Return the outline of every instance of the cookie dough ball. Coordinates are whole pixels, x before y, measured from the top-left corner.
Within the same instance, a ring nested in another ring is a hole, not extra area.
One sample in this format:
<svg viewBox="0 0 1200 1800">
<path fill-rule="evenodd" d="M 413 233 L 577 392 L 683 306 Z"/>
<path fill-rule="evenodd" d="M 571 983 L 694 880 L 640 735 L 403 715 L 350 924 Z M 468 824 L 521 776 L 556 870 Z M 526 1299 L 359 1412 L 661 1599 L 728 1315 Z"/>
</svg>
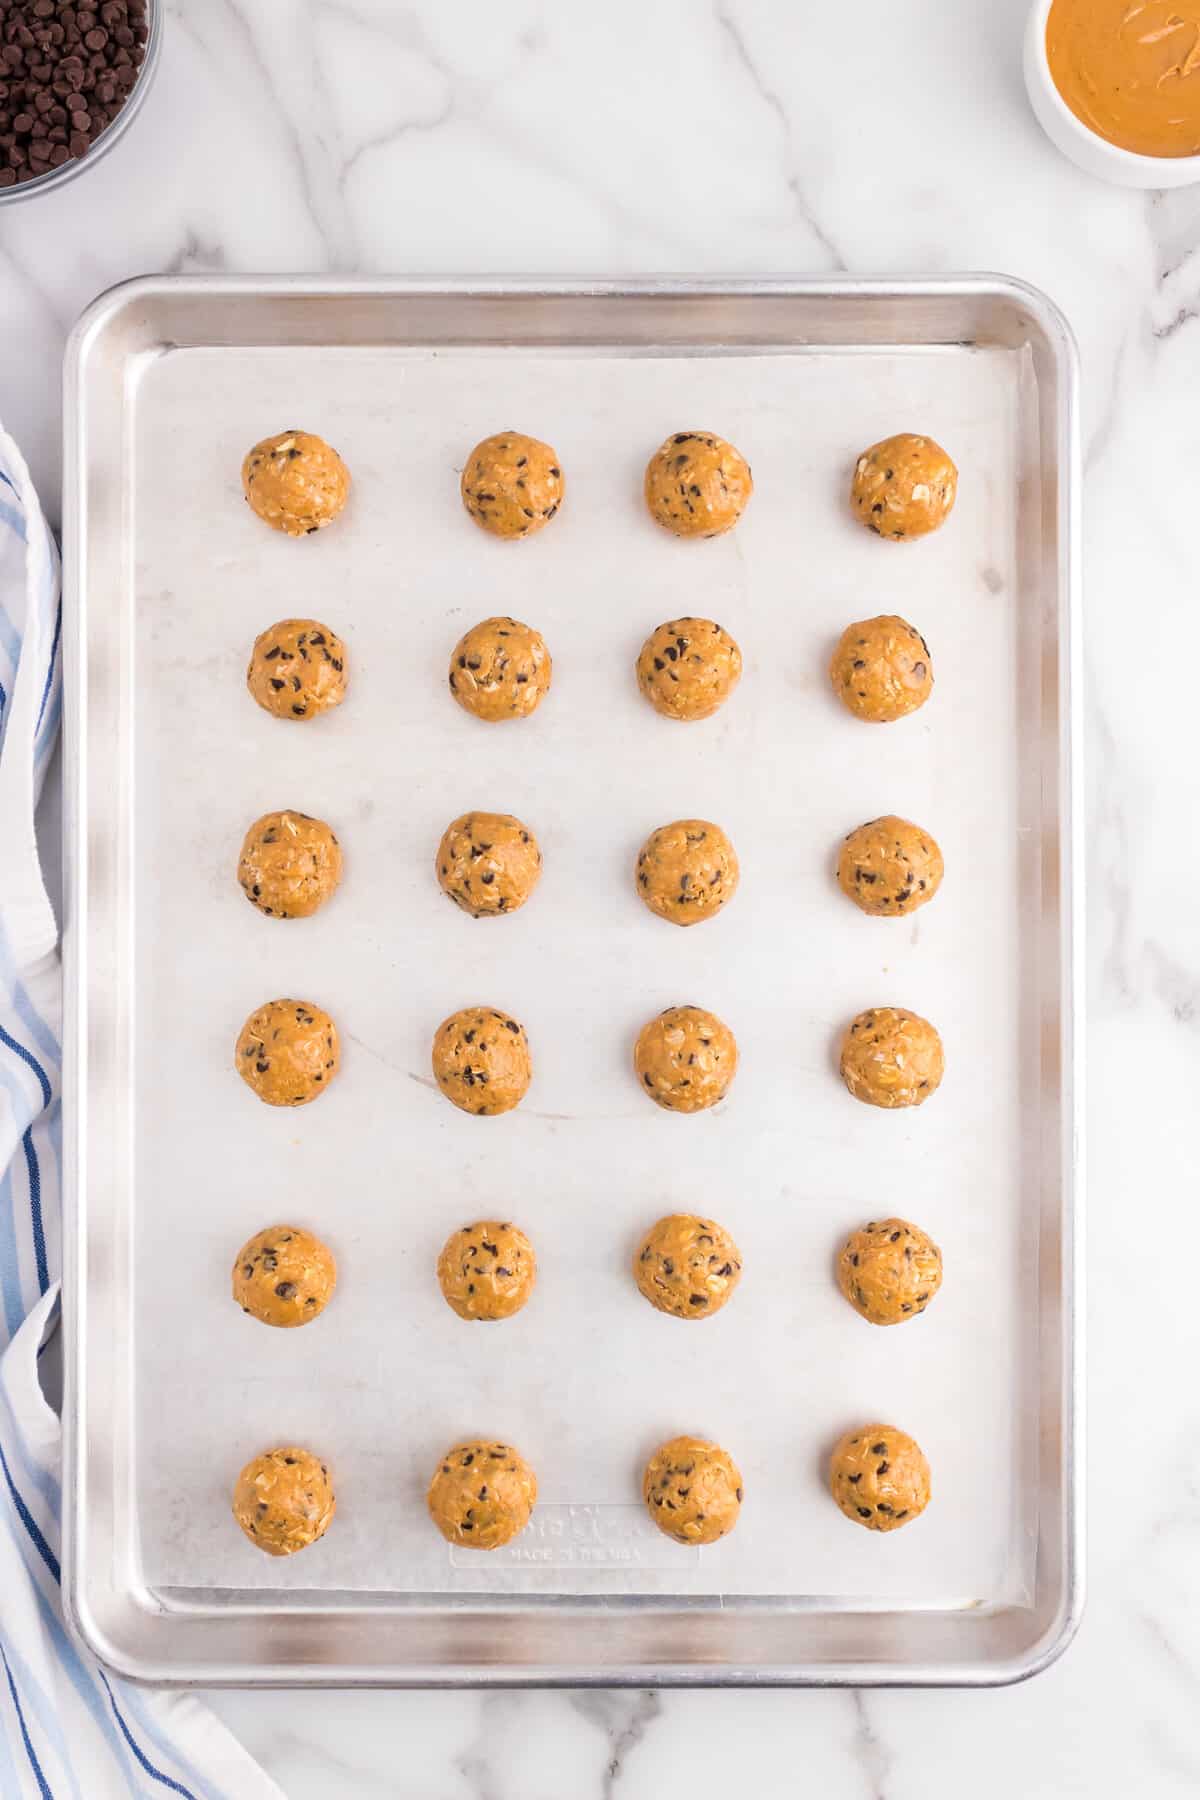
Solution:
<svg viewBox="0 0 1200 1800">
<path fill-rule="evenodd" d="M 730 1299 L 741 1277 L 741 1253 L 729 1233 L 713 1220 L 680 1213 L 660 1218 L 644 1239 L 634 1257 L 633 1272 L 640 1292 L 657 1310 L 681 1319 L 704 1319 L 719 1311 Z"/>
<path fill-rule="evenodd" d="M 245 1312 L 270 1326 L 288 1328 L 305 1325 L 318 1316 L 332 1297 L 337 1279 L 336 1263 L 331 1249 L 312 1233 L 296 1226 L 280 1225 L 260 1231 L 243 1245 L 234 1262 L 232 1274 L 232 1296 Z"/>
<path fill-rule="evenodd" d="M 284 998 L 269 1001 L 250 1015 L 238 1036 L 234 1064 L 249 1087 L 266 1104 L 281 1107 L 304 1105 L 320 1097 L 337 1074 L 340 1060 L 340 1038 L 332 1018 L 320 1007 L 303 1000 Z"/>
<path fill-rule="evenodd" d="M 912 1437 L 892 1426 L 871 1423 L 843 1435 L 834 1448 L 830 1464 L 830 1487 L 837 1505 L 847 1517 L 874 1531 L 892 1531 L 918 1516 L 928 1504 L 931 1492 L 929 1463 Z"/>
<path fill-rule="evenodd" d="M 649 910 L 678 926 L 690 926 L 713 917 L 736 893 L 740 869 L 731 841 L 720 827 L 706 820 L 689 819 L 672 822 L 653 831 L 638 854 L 636 869 L 637 890 Z"/>
<path fill-rule="evenodd" d="M 451 1234 L 441 1251 L 437 1266 L 438 1280 L 447 1303 L 461 1318 L 489 1322 L 509 1318 L 522 1309 L 532 1293 L 536 1278 L 536 1258 L 531 1242 L 514 1224 L 495 1221 L 478 1221 Z"/>
<path fill-rule="evenodd" d="M 434 1523 L 450 1544 L 480 1550 L 494 1550 L 509 1542 L 527 1526 L 537 1495 L 537 1480 L 533 1470 L 512 1446 L 488 1441 L 471 1440 L 453 1446 L 441 1460 L 428 1489 L 427 1504 Z"/>
<path fill-rule="evenodd" d="M 663 623 L 647 638 L 637 660 L 637 677 L 641 691 L 659 713 L 668 718 L 687 721 L 708 718 L 725 703 L 741 678 L 742 656 L 736 641 L 719 625 L 707 619 L 683 618 Z"/>
<path fill-rule="evenodd" d="M 709 1545 L 727 1534 L 736 1525 L 743 1497 L 742 1475 L 728 1452 L 715 1444 L 694 1436 L 679 1436 L 661 1445 L 648 1461 L 643 1478 L 643 1497 L 650 1517 L 664 1534 L 686 1545 Z"/>
<path fill-rule="evenodd" d="M 274 529 L 293 537 L 312 534 L 333 522 L 347 502 L 351 476 L 337 452 L 320 437 L 294 428 L 260 441 L 247 453 L 241 469 L 244 494 L 253 511 Z"/>
<path fill-rule="evenodd" d="M 504 431 L 482 440 L 470 453 L 461 476 L 461 495 L 468 514 L 485 530 L 502 539 L 521 539 L 541 530 L 556 514 L 564 496 L 564 480 L 558 456 L 549 445 L 518 432 Z"/>
<path fill-rule="evenodd" d="M 916 710 L 928 699 L 933 683 L 931 658 L 924 638 L 902 618 L 890 614 L 851 624 L 840 638 L 829 668 L 834 691 L 847 709 L 866 722 L 892 722 Z"/>
<path fill-rule="evenodd" d="M 921 1313 L 938 1290 L 942 1279 L 942 1256 L 939 1248 L 925 1232 L 901 1218 L 871 1221 L 848 1237 L 837 1258 L 837 1280 L 843 1295 L 862 1317 L 875 1325 L 893 1325 Z"/>
<path fill-rule="evenodd" d="M 512 617 L 487 618 L 470 629 L 456 644 L 450 660 L 449 689 L 460 706 L 484 721 L 497 722 L 526 717 L 534 712 L 550 689 L 552 677 L 552 658 L 541 633 Z"/>
<path fill-rule="evenodd" d="M 882 916 L 897 916 L 913 912 L 933 898 L 941 884 L 944 864 L 941 851 L 934 837 L 911 822 L 890 814 L 857 827 L 844 841 L 838 856 L 837 879 L 844 893 L 865 913 Z"/>
<path fill-rule="evenodd" d="M 848 1090 L 856 1099 L 885 1109 L 920 1105 L 936 1091 L 944 1072 L 943 1048 L 938 1032 L 926 1019 L 903 1009 L 884 1007 L 861 1012 L 847 1027 L 841 1047 L 840 1070 Z"/>
<path fill-rule="evenodd" d="M 233 1513 L 238 1523 L 257 1548 L 273 1556 L 286 1556 L 303 1549 L 323 1536 L 334 1516 L 337 1505 L 326 1465 L 310 1451 L 293 1445 L 272 1449 L 248 1462 L 238 1476 L 233 1495 Z"/>
<path fill-rule="evenodd" d="M 342 853 L 336 836 L 325 822 L 294 811 L 266 813 L 249 828 L 242 844 L 237 871 L 238 881 L 250 902 L 266 915 L 284 919 L 307 917 L 316 912 L 335 891 L 342 876 Z"/>
<path fill-rule="evenodd" d="M 717 1105 L 725 1096 L 737 1071 L 738 1053 L 733 1032 L 714 1014 L 691 1004 L 667 1009 L 642 1027 L 634 1049 L 634 1067 L 643 1089 L 661 1108 L 690 1114 Z"/>
<path fill-rule="evenodd" d="M 646 504 L 653 518 L 663 527 L 680 537 L 716 537 L 734 528 L 754 489 L 750 468 L 736 448 L 712 433 L 684 431 L 671 435 L 650 459 L 645 473 L 644 488 Z"/>
<path fill-rule="evenodd" d="M 919 538 L 939 528 L 950 514 L 956 498 L 957 470 L 952 458 L 932 438 L 904 432 L 873 445 L 857 459 L 851 486 L 851 505 L 860 521 L 879 536 L 896 540 Z"/>
<path fill-rule="evenodd" d="M 518 1106 L 529 1086 L 533 1068 L 525 1029 L 509 1015 L 488 1007 L 470 1007 L 453 1014 L 440 1025 L 433 1041 L 432 1068 L 439 1089 L 459 1109 L 482 1117 L 503 1114 Z"/>
<path fill-rule="evenodd" d="M 344 642 L 327 626 L 313 619 L 282 619 L 256 638 L 247 671 L 247 684 L 252 697 L 265 711 L 285 720 L 308 720 L 339 706 L 345 697 L 347 658 Z"/>
<path fill-rule="evenodd" d="M 437 878 L 444 892 L 464 911 L 479 919 L 517 911 L 529 898 L 541 875 L 542 855 L 532 832 L 515 816 L 486 812 L 469 812 L 450 823 L 439 844 L 436 861 Z"/>
</svg>

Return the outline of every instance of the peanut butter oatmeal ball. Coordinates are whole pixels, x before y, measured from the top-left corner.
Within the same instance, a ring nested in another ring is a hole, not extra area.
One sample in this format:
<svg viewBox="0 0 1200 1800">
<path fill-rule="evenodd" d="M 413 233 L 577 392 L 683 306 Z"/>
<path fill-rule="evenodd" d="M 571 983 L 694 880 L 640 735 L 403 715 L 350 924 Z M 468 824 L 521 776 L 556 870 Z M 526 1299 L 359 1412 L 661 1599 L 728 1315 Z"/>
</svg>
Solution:
<svg viewBox="0 0 1200 1800">
<path fill-rule="evenodd" d="M 236 878 L 250 902 L 267 916 L 285 919 L 308 917 L 317 911 L 336 890 L 342 875 L 342 853 L 336 836 L 326 822 L 295 811 L 266 813 L 249 828 L 242 843 Z"/>
<path fill-rule="evenodd" d="M 668 823 L 652 832 L 639 852 L 635 871 L 639 896 L 652 912 L 676 925 L 687 927 L 713 917 L 736 893 L 740 870 L 732 844 L 722 828 L 706 820 L 688 819 Z"/>
<path fill-rule="evenodd" d="M 541 530 L 557 513 L 566 490 L 558 456 L 549 445 L 518 432 L 504 431 L 482 440 L 471 452 L 462 471 L 461 493 L 465 509 L 481 528 L 502 539 L 520 539 Z"/>
<path fill-rule="evenodd" d="M 470 629 L 457 643 L 450 659 L 449 689 L 460 706 L 484 721 L 497 722 L 526 717 L 534 712 L 549 691 L 552 678 L 552 658 L 541 633 L 512 617 L 487 618 Z"/>
<path fill-rule="evenodd" d="M 943 857 L 935 838 L 911 822 L 890 814 L 860 826 L 848 835 L 840 848 L 836 874 L 843 892 L 865 913 L 881 916 L 908 915 L 927 903 L 937 892 L 943 877 Z"/>
<path fill-rule="evenodd" d="M 440 886 L 459 908 L 476 918 L 497 916 L 517 911 L 528 900 L 541 876 L 542 856 L 533 833 L 515 816 L 484 812 L 469 812 L 450 823 L 439 844 L 435 866 Z"/>
<path fill-rule="evenodd" d="M 232 1509 L 238 1524 L 255 1545 L 271 1556 L 287 1556 L 308 1546 L 323 1536 L 335 1514 L 336 1502 L 327 1467 L 314 1453 L 296 1446 L 282 1446 L 251 1459 L 241 1471 L 234 1488 Z"/>
<path fill-rule="evenodd" d="M 733 1032 L 714 1014 L 691 1004 L 668 1008 L 644 1026 L 634 1048 L 634 1066 L 641 1085 L 654 1102 L 668 1111 L 690 1113 L 714 1107 L 725 1097 L 737 1071 L 738 1053 Z"/>
<path fill-rule="evenodd" d="M 873 1531 L 891 1531 L 914 1519 L 925 1509 L 931 1495 L 929 1463 L 912 1437 L 892 1426 L 869 1424 L 841 1436 L 833 1451 L 830 1464 L 830 1490 L 839 1508 L 849 1518 Z"/>
<path fill-rule="evenodd" d="M 741 1252 L 728 1232 L 715 1221 L 682 1212 L 659 1219 L 634 1253 L 633 1272 L 640 1292 L 658 1310 L 680 1319 L 693 1320 L 708 1318 L 720 1310 L 732 1296 L 742 1274 Z"/>
<path fill-rule="evenodd" d="M 925 1232 L 901 1218 L 890 1218 L 869 1223 L 849 1235 L 837 1258 L 837 1280 L 843 1295 L 863 1318 L 883 1327 L 904 1321 L 921 1313 L 940 1287 L 942 1276 L 941 1250 Z"/>
<path fill-rule="evenodd" d="M 851 486 L 851 505 L 860 521 L 879 536 L 896 540 L 919 538 L 939 528 L 950 514 L 956 498 L 957 468 L 948 453 L 931 438 L 904 432 L 873 445 L 857 459 Z"/>
<path fill-rule="evenodd" d="M 685 1545 L 708 1545 L 720 1539 L 736 1526 L 743 1497 L 742 1476 L 729 1453 L 714 1443 L 692 1436 L 679 1436 L 661 1445 L 650 1458 L 643 1476 L 643 1497 L 651 1519 L 664 1534 Z"/>
<path fill-rule="evenodd" d="M 645 472 L 644 495 L 651 516 L 666 529 L 681 537 L 716 537 L 735 527 L 754 489 L 749 466 L 735 447 L 713 433 L 685 431 L 671 435 L 650 459 Z"/>
<path fill-rule="evenodd" d="M 482 1117 L 507 1113 L 520 1103 L 530 1084 L 532 1068 L 529 1044 L 524 1028 L 507 1014 L 488 1007 L 468 1007 L 450 1016 L 437 1028 L 432 1049 L 433 1074 L 441 1092 L 459 1109 Z"/>
<path fill-rule="evenodd" d="M 315 1234 L 293 1225 L 278 1225 L 259 1231 L 242 1246 L 232 1266 L 232 1296 L 245 1312 L 271 1327 L 289 1328 L 305 1325 L 320 1315 L 333 1294 L 338 1274 L 333 1253 Z"/>
<path fill-rule="evenodd" d="M 866 722 L 892 722 L 918 709 L 928 698 L 933 686 L 932 662 L 924 638 L 902 618 L 890 614 L 851 624 L 840 638 L 829 668 L 834 691 L 847 709 Z"/>
<path fill-rule="evenodd" d="M 242 466 L 243 492 L 253 511 L 271 527 L 292 537 L 311 534 L 331 524 L 345 506 L 350 488 L 350 473 L 336 451 L 320 437 L 294 428 L 260 441 L 247 453 Z"/>
<path fill-rule="evenodd" d="M 522 1309 L 530 1297 L 536 1281 L 536 1256 L 528 1237 L 511 1223 L 486 1220 L 462 1227 L 449 1236 L 438 1258 L 437 1273 L 442 1292 L 449 1306 L 463 1319 L 490 1322 L 509 1318 Z"/>
<path fill-rule="evenodd" d="M 879 1107 L 891 1109 L 921 1105 L 937 1090 L 945 1070 L 942 1042 L 934 1026 L 918 1015 L 903 1009 L 886 1007 L 867 1010 L 856 1016 L 847 1027 L 841 1047 L 840 1070 L 848 1091 L 858 1100 Z"/>
<path fill-rule="evenodd" d="M 324 1010 L 310 1002 L 281 997 L 266 1003 L 250 1015 L 239 1034 L 235 1051 L 235 1067 L 258 1098 L 273 1107 L 301 1106 L 321 1097 L 337 1074 L 340 1060 L 340 1043 L 336 1025 Z"/>
<path fill-rule="evenodd" d="M 313 619 L 282 619 L 256 638 L 247 671 L 247 685 L 252 696 L 263 709 L 281 719 L 305 721 L 337 707 L 345 697 L 347 658 L 344 642 L 327 626 Z"/>
<path fill-rule="evenodd" d="M 720 625 L 710 620 L 690 617 L 664 622 L 645 640 L 637 661 L 637 677 L 641 691 L 659 713 L 668 718 L 686 721 L 705 719 L 717 711 L 731 695 L 741 677 L 742 657 L 737 643 Z"/>
<path fill-rule="evenodd" d="M 441 1460 L 428 1489 L 427 1504 L 434 1523 L 450 1544 L 485 1551 L 501 1547 L 525 1529 L 537 1498 L 537 1475 L 516 1449 L 507 1444 L 473 1439 L 453 1446 Z"/>
</svg>

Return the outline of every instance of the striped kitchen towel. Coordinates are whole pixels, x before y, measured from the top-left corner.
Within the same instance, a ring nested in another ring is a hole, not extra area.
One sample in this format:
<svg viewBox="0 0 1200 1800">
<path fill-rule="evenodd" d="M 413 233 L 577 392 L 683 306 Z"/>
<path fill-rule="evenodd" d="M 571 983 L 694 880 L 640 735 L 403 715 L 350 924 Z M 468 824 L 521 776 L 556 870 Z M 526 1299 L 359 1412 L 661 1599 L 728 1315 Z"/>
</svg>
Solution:
<svg viewBox="0 0 1200 1800">
<path fill-rule="evenodd" d="M 38 1357 L 57 1324 L 61 1241 L 60 978 L 55 917 L 43 883 L 34 830 L 35 807 L 56 743 L 62 702 L 58 556 L 19 453 L 0 427 L 0 1795 L 64 1800 L 104 1800 L 177 1794 L 188 1800 L 284 1800 L 281 1792 L 210 1712 L 190 1695 L 140 1691 L 109 1678 L 63 1629 L 60 1594 L 61 1428 L 39 1385 Z"/>
</svg>

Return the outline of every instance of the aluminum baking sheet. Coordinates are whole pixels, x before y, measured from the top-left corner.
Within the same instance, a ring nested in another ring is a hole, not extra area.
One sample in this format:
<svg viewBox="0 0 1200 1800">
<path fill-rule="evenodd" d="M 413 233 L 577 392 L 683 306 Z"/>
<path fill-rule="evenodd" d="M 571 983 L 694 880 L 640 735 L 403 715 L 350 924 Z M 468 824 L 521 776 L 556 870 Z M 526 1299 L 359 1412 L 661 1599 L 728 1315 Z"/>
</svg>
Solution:
<svg viewBox="0 0 1200 1800">
<path fill-rule="evenodd" d="M 1000 1679 L 1044 1659 L 1077 1610 L 1073 1433 L 1070 639 L 1071 356 L 1053 309 L 1017 287 L 485 292 L 154 282 L 102 301 L 75 338 L 71 454 L 76 473 L 73 971 L 78 1161 L 70 1585 L 79 1626 L 114 1666 L 159 1679 Z M 426 1519 L 423 1486 L 447 1443 L 478 1432 L 516 1442 L 538 1471 L 542 1496 L 529 1532 L 492 1558 L 450 1552 Z M 960 463 L 960 499 L 946 531 L 915 547 L 879 543 L 849 518 L 843 492 L 858 448 L 905 426 L 932 432 Z M 735 534 L 687 545 L 655 529 L 638 500 L 645 458 L 672 428 L 716 428 L 753 462 L 757 492 Z M 946 1285 L 927 1315 L 902 1332 L 869 1329 L 835 1291 L 831 1257 L 847 1229 L 889 1210 L 918 1220 L 944 1247 Z M 746 1259 L 740 1293 L 717 1318 L 689 1328 L 646 1307 L 627 1272 L 639 1231 L 667 1210 L 710 1211 L 734 1232 Z M 232 1070 L 232 1042 L 246 1013 L 278 993 L 327 1006 L 343 1032 L 343 1072 L 317 1106 L 278 1113 L 255 1103 Z M 248 908 L 232 873 L 245 826 L 280 805 L 328 818 L 347 854 L 343 889 L 312 921 L 281 925 Z M 290 423 L 335 442 L 355 475 L 349 511 L 333 529 L 298 543 L 266 532 L 240 499 L 239 461 L 249 443 Z M 740 1461 L 748 1494 L 737 1532 L 703 1553 L 661 1539 L 637 1505 L 640 1467 L 657 1441 L 684 1429 L 718 1438 Z M 335 1472 L 339 1516 L 321 1544 L 286 1562 L 262 1558 L 231 1523 L 228 1490 L 243 1460 L 282 1440 L 317 1447 Z M 431 869 L 444 824 L 471 807 L 515 812 L 538 833 L 546 870 L 535 899 L 513 918 L 475 923 L 446 903 Z M 935 1500 L 914 1527 L 885 1538 L 850 1528 L 821 1478 L 830 1442 L 848 1425 L 882 1418 L 914 1433 L 932 1462 Z M 726 1104 L 694 1119 L 662 1114 L 637 1090 L 629 1053 L 644 1019 L 684 999 L 712 1007 L 737 1033 L 742 1067 Z M 943 1090 L 922 1110 L 891 1115 L 853 1103 L 836 1077 L 835 1039 L 854 1011 L 894 1002 L 935 1020 L 948 1050 Z M 879 611 L 903 613 L 931 642 L 937 685 L 927 708 L 884 731 L 863 727 L 832 699 L 824 668 L 844 624 Z M 472 1002 L 509 1009 L 530 1031 L 536 1078 L 523 1107 L 495 1121 L 460 1115 L 432 1087 L 428 1042 L 443 1015 Z M 513 547 L 472 529 L 456 493 L 465 450 L 509 423 L 557 446 L 568 498 L 552 529 Z M 553 694 L 530 722 L 491 729 L 461 713 L 444 690 L 449 650 L 468 624 L 499 611 L 535 622 L 556 658 Z M 656 823 L 694 814 L 725 825 L 743 863 L 737 899 L 701 930 L 674 931 L 640 907 L 630 873 L 637 846 Z M 311 1329 L 272 1334 L 234 1309 L 227 1269 L 243 1238 L 280 1219 L 318 1229 L 339 1255 L 339 1294 Z M 830 870 L 843 833 L 888 810 L 919 819 L 942 842 L 948 873 L 937 902 L 905 922 L 867 920 L 839 895 Z M 720 715 L 690 728 L 659 719 L 637 695 L 631 665 L 651 627 L 686 612 L 718 618 L 743 645 L 744 681 Z M 353 675 L 346 705 L 310 728 L 288 730 L 252 706 L 243 676 L 252 637 L 287 614 L 320 617 L 346 637 Z M 538 1248 L 539 1288 L 518 1319 L 491 1330 L 464 1325 L 444 1306 L 431 1270 L 447 1232 L 479 1215 L 514 1216 Z"/>
</svg>

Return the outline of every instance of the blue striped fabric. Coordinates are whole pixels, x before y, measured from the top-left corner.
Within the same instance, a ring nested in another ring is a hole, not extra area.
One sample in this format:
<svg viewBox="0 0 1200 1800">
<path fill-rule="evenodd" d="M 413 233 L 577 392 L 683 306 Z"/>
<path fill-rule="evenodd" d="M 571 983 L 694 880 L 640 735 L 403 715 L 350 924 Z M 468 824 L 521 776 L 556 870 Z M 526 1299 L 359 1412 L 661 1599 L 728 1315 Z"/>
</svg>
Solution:
<svg viewBox="0 0 1200 1800">
<path fill-rule="evenodd" d="M 79 1800 L 180 1795 L 185 1800 L 284 1800 L 281 1792 L 207 1709 L 187 1694 L 142 1693 L 111 1679 L 72 1641 L 63 1624 L 60 1593 L 61 1437 L 59 1421 L 43 1397 L 38 1375 L 38 1356 L 58 1322 L 61 1256 L 60 979 L 55 918 L 42 881 L 34 829 L 35 807 L 57 738 L 61 709 L 61 615 L 57 553 L 19 454 L 0 430 L 0 1795 Z"/>
</svg>

